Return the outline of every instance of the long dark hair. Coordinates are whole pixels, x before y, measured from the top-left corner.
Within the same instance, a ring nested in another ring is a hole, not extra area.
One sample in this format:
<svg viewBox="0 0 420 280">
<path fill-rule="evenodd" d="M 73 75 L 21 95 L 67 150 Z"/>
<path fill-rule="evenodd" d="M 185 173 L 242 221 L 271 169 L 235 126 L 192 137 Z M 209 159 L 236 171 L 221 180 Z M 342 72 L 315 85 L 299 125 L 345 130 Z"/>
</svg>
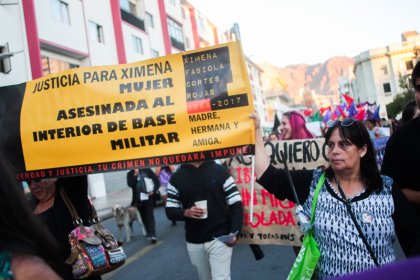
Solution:
<svg viewBox="0 0 420 280">
<path fill-rule="evenodd" d="M 352 124 L 347 126 L 343 126 L 339 120 L 331 126 L 327 131 L 325 137 L 325 142 L 328 143 L 332 134 L 335 129 L 338 129 L 341 138 L 346 140 L 355 145 L 359 148 L 363 148 L 365 144 L 367 147 L 367 151 L 365 155 L 361 158 L 360 167 L 361 179 L 362 181 L 368 189 L 371 189 L 377 192 L 382 189 L 382 179 L 377 165 L 375 153 L 372 142 L 370 138 L 369 134 L 365 126 L 361 121 L 353 120 Z M 330 180 L 334 176 L 334 172 L 329 165 L 326 169 L 327 176 Z"/>
<path fill-rule="evenodd" d="M 14 177 L 9 166 L 5 161 L 3 156 L 0 154 L 0 218 L 0 251 L 4 250 L 13 254 L 24 255 L 30 255 L 39 257 L 45 261 L 57 274 L 62 275 L 62 265 L 58 263 L 59 257 L 55 241 L 50 233 L 35 216 L 32 212 L 29 206 L 29 202 L 25 199 L 23 191 Z"/>
</svg>

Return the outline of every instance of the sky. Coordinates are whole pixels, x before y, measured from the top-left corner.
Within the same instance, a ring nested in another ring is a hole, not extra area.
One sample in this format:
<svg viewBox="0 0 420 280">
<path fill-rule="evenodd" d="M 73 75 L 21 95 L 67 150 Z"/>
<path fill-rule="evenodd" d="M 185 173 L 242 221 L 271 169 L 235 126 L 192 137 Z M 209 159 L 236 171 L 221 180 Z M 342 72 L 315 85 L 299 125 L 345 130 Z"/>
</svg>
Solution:
<svg viewBox="0 0 420 280">
<path fill-rule="evenodd" d="M 207 18 L 222 30 L 230 28 L 235 22 L 239 24 L 243 49 L 245 54 L 255 62 L 267 61 L 274 65 L 283 67 L 288 65 L 302 63 L 311 64 L 322 63 L 333 56 L 344 56 L 353 57 L 370 49 L 384 47 L 391 44 L 401 42 L 401 34 L 405 31 L 415 30 L 420 32 L 420 0 L 256 0 L 187 0 L 194 6 Z"/>
</svg>

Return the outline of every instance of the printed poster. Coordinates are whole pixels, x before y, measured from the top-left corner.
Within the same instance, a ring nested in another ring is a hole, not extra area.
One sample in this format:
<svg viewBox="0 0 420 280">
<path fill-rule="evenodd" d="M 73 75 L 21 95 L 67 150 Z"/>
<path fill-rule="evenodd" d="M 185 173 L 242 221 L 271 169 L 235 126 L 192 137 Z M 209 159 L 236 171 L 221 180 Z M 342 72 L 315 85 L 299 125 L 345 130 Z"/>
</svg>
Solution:
<svg viewBox="0 0 420 280">
<path fill-rule="evenodd" d="M 227 159 L 225 163 L 236 182 L 241 195 L 244 208 L 244 222 L 242 230 L 239 236 L 239 242 L 249 244 L 272 244 L 296 246 L 300 246 L 303 239 L 303 232 L 299 229 L 297 218 L 295 214 L 295 203 L 287 200 L 282 201 L 276 198 L 256 182 L 254 184 L 254 197 L 251 201 L 251 186 L 252 174 L 251 157 L 244 157 L 238 156 Z M 284 169 L 283 159 L 280 154 L 280 150 L 285 153 L 285 159 L 290 170 L 297 169 L 313 169 L 323 166 L 327 163 L 325 138 L 317 138 L 311 139 L 280 141 L 273 143 L 269 142 L 265 143 L 266 152 L 270 156 L 271 162 L 276 168 Z M 252 222 L 250 218 L 251 212 L 251 202 L 253 206 Z M 284 182 L 282 187 L 289 188 L 288 182 Z"/>
<path fill-rule="evenodd" d="M 18 180 L 78 175 L 129 169 L 136 167 L 154 166 L 222 158 L 238 155 L 249 155 L 253 153 L 255 138 L 253 121 L 248 117 L 253 111 L 253 99 L 245 62 L 239 41 L 212 47 L 129 64 L 72 69 L 18 85 L 0 88 L 0 130 L 5 131 L 0 138 L 1 149 L 14 165 Z"/>
<path fill-rule="evenodd" d="M 300 246 L 303 239 L 303 233 L 298 226 L 298 222 L 295 212 L 295 204 L 287 200 L 282 201 L 276 198 L 256 182 L 254 184 L 253 210 L 252 221 L 250 220 L 251 210 L 251 184 L 252 176 L 251 157 L 238 156 L 227 159 L 225 163 L 228 167 L 236 183 L 241 194 L 244 208 L 244 222 L 240 237 L 239 242 L 249 244 L 273 244 L 295 246 Z M 280 169 L 284 168 L 283 160 L 279 151 L 284 151 L 285 159 L 290 170 L 309 169 L 314 169 L 328 165 L 327 152 L 327 148 L 324 137 L 315 139 L 311 139 L 280 141 L 273 143 L 269 142 L 265 143 L 266 152 L 270 156 L 271 164 Z M 381 162 L 388 137 L 383 138 L 373 139 L 374 147 L 378 162 Z M 284 181 L 284 187 L 289 188 L 288 183 Z"/>
</svg>

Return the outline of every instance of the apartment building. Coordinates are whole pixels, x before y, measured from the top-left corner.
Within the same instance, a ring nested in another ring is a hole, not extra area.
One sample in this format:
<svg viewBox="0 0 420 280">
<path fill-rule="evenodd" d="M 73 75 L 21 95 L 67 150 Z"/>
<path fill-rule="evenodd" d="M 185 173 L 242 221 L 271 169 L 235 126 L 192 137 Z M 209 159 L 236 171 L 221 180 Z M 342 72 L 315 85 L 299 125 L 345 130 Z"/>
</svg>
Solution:
<svg viewBox="0 0 420 280">
<path fill-rule="evenodd" d="M 392 102 L 395 96 L 402 91 L 399 85 L 399 80 L 401 76 L 409 82 L 411 78 L 411 74 L 414 66 L 420 57 L 420 35 L 414 31 L 408 32 L 402 34 L 402 42 L 390 45 L 380 48 L 372 49 L 364 52 L 355 57 L 354 72 L 355 76 L 351 86 L 352 93 L 355 100 L 362 102 L 367 101 L 371 103 L 376 102 L 380 107 L 380 117 L 387 117 L 386 109 L 386 105 Z"/>
<path fill-rule="evenodd" d="M 240 39 L 238 27 L 234 27 L 235 32 L 220 30 L 202 13 L 187 1 L 183 0 L 8 0 L 1 0 L 0 5 L 0 37 L 0 86 L 18 84 L 50 74 L 72 68 L 128 63 L 219 44 L 227 42 L 235 38 Z M 89 175 L 91 195 L 97 197 L 125 186 L 125 171 L 112 173 Z M 259 78 L 261 69 L 247 57 L 246 61 L 251 81 L 255 104 L 260 115 L 264 116 L 264 107 L 263 92 Z"/>
</svg>

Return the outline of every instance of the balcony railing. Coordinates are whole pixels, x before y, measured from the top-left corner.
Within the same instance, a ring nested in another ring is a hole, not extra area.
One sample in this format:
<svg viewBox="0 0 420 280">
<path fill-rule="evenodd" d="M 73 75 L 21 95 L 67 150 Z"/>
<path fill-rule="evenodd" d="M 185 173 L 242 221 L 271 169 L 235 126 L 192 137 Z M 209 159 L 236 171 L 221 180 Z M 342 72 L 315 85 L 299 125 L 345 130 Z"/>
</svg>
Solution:
<svg viewBox="0 0 420 280">
<path fill-rule="evenodd" d="M 185 51 L 185 44 L 183 42 L 179 42 L 179 41 L 171 37 L 171 43 L 173 47 L 179 49 L 177 50 Z"/>
<path fill-rule="evenodd" d="M 145 31 L 145 28 L 144 21 L 140 19 L 136 16 L 122 9 L 120 9 L 121 13 L 121 17 L 125 22 L 129 23 L 134 26 L 144 31 Z"/>
</svg>

